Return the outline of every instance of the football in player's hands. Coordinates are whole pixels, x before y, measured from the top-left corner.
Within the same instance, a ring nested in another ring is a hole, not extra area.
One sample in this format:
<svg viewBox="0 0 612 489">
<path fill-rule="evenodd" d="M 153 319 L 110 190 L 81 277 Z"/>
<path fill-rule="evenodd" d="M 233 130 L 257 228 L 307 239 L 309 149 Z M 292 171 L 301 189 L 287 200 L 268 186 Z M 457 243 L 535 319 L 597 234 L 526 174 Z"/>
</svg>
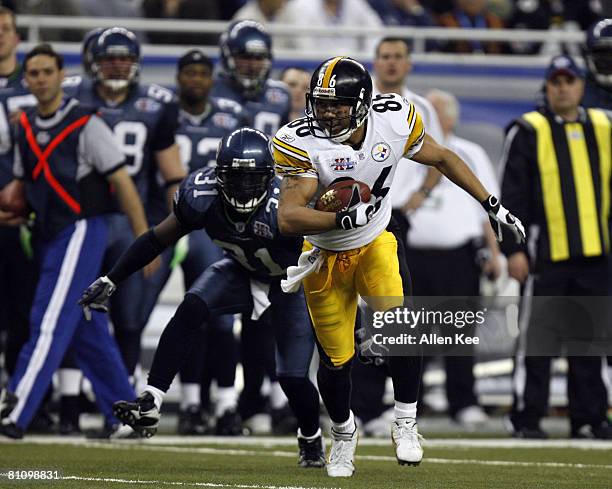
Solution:
<svg viewBox="0 0 612 489">
<path fill-rule="evenodd" d="M 348 209 L 349 205 L 353 205 L 356 203 L 351 203 L 351 199 L 353 194 L 353 189 L 355 184 L 359 185 L 359 189 L 361 202 L 369 202 L 371 197 L 370 189 L 367 184 L 350 178 L 335 181 L 321 193 L 315 204 L 315 209 L 320 211 L 331 212 L 337 212 Z"/>
<path fill-rule="evenodd" d="M 0 190 L 0 210 L 12 213 L 16 216 L 26 217 L 29 211 L 25 195 L 23 183 L 14 180 Z"/>
</svg>

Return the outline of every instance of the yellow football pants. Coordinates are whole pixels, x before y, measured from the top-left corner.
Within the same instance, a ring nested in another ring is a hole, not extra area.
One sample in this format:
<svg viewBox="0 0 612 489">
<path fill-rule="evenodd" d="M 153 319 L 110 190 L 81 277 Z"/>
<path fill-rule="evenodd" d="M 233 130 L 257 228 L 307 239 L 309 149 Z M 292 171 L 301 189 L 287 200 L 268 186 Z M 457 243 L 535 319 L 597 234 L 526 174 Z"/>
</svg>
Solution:
<svg viewBox="0 0 612 489">
<path fill-rule="evenodd" d="M 403 305 L 403 290 L 397 255 L 397 241 L 392 233 L 385 231 L 369 244 L 356 249 L 340 252 L 325 251 L 326 259 L 319 272 L 310 274 L 303 281 L 304 290 L 309 311 L 318 341 L 334 366 L 339 366 L 350 360 L 354 354 L 354 328 L 359 296 L 363 297 L 370 308 L 376 311 L 386 310 Z M 304 241 L 303 252 L 313 248 L 311 243 Z"/>
</svg>

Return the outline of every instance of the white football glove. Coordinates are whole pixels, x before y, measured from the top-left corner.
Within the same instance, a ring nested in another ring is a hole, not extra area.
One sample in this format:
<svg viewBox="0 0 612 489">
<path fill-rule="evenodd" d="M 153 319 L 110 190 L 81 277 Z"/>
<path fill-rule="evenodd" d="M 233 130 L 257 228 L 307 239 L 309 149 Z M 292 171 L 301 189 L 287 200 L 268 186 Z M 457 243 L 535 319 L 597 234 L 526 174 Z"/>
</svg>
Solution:
<svg viewBox="0 0 612 489">
<path fill-rule="evenodd" d="M 488 213 L 490 222 L 498 242 L 502 242 L 503 238 L 502 231 L 502 225 L 512 232 L 515 237 L 517 243 L 525 243 L 526 235 L 524 227 L 520 220 L 503 207 L 499 201 L 495 196 L 491 195 L 481 204 Z"/>
<path fill-rule="evenodd" d="M 376 197 L 372 195 L 369 202 L 362 202 L 361 200 L 359 184 L 355 183 L 353 186 L 350 202 L 346 210 L 336 213 L 336 223 L 337 227 L 345 230 L 349 230 L 364 226 L 370 221 L 380 205 L 379 203 L 377 207 Z"/>
</svg>

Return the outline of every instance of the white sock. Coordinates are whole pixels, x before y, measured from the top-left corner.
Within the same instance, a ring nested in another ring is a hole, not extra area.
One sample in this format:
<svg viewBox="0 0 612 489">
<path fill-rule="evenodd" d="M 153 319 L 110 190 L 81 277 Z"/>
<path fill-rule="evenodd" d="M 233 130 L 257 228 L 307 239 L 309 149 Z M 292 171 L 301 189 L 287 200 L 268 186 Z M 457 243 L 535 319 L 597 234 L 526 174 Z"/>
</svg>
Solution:
<svg viewBox="0 0 612 489">
<path fill-rule="evenodd" d="M 406 418 L 411 418 L 415 419 L 417 412 L 417 402 L 409 403 L 398 402 L 396 399 L 394 409 L 395 419 Z"/>
<path fill-rule="evenodd" d="M 287 398 L 281 387 L 279 382 L 271 382 L 270 400 L 270 404 L 271 408 L 275 409 L 279 409 L 285 406 L 288 402 Z"/>
<path fill-rule="evenodd" d="M 82 373 L 79 369 L 65 368 L 58 371 L 59 387 L 60 394 L 63 396 L 78 396 L 81 390 L 81 385 Z"/>
<path fill-rule="evenodd" d="M 161 390 L 155 387 L 148 385 L 145 387 L 145 391 L 151 393 L 154 398 L 154 403 L 158 410 L 160 411 L 163 400 L 165 394 L 166 393 Z"/>
<path fill-rule="evenodd" d="M 350 410 L 349 418 L 344 422 L 340 423 L 332 422 L 332 426 L 335 432 L 340 433 L 353 433 L 356 429 L 353 412 Z"/>
<path fill-rule="evenodd" d="M 215 408 L 215 416 L 219 417 L 226 411 L 230 409 L 234 410 L 237 406 L 237 402 L 238 396 L 235 387 L 219 387 L 217 390 L 217 398 Z"/>
<path fill-rule="evenodd" d="M 196 383 L 181 383 L 181 394 L 182 396 L 180 404 L 180 409 L 185 410 L 188 406 L 195 405 L 199 406 L 201 401 L 200 396 L 201 389 L 200 384 Z"/>
<path fill-rule="evenodd" d="M 313 435 L 309 436 L 304 436 L 302 433 L 300 428 L 298 428 L 297 437 L 302 439 L 311 440 L 315 439 L 321 436 L 321 429 L 319 428 Z"/>
</svg>

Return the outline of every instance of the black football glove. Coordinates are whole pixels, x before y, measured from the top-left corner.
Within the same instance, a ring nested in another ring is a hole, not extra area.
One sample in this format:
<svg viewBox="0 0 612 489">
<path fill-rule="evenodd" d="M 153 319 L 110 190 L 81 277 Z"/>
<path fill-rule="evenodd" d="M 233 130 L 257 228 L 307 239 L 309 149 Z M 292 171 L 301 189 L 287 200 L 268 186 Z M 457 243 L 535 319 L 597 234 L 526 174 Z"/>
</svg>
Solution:
<svg viewBox="0 0 612 489">
<path fill-rule="evenodd" d="M 379 366 L 384 364 L 389 350 L 386 346 L 376 344 L 371 335 L 367 330 L 365 326 L 355 329 L 355 338 L 357 349 L 357 355 L 358 359 L 362 364 Z"/>
<path fill-rule="evenodd" d="M 78 302 L 83 308 L 84 315 L 87 321 L 91 320 L 91 310 L 94 310 L 102 312 L 108 312 L 108 304 L 109 298 L 116 289 L 116 286 L 108 277 L 104 276 L 95 280 L 83 293 Z"/>
<path fill-rule="evenodd" d="M 512 232 L 515 237 L 517 243 L 521 243 L 525 242 L 526 236 L 524 227 L 520 220 L 513 215 L 506 209 L 501 204 L 495 196 L 491 195 L 481 203 L 484 208 L 488 213 L 491 225 L 496 236 L 498 242 L 502 242 L 503 237 L 502 232 L 502 225 Z"/>
<path fill-rule="evenodd" d="M 376 198 L 372 195 L 369 202 L 362 202 L 361 200 L 359 184 L 355 183 L 353 186 L 351 197 L 347 209 L 336 213 L 336 223 L 337 227 L 346 230 L 351 230 L 365 225 L 370 221 L 380 205 L 380 203 L 377 204 Z"/>
</svg>

